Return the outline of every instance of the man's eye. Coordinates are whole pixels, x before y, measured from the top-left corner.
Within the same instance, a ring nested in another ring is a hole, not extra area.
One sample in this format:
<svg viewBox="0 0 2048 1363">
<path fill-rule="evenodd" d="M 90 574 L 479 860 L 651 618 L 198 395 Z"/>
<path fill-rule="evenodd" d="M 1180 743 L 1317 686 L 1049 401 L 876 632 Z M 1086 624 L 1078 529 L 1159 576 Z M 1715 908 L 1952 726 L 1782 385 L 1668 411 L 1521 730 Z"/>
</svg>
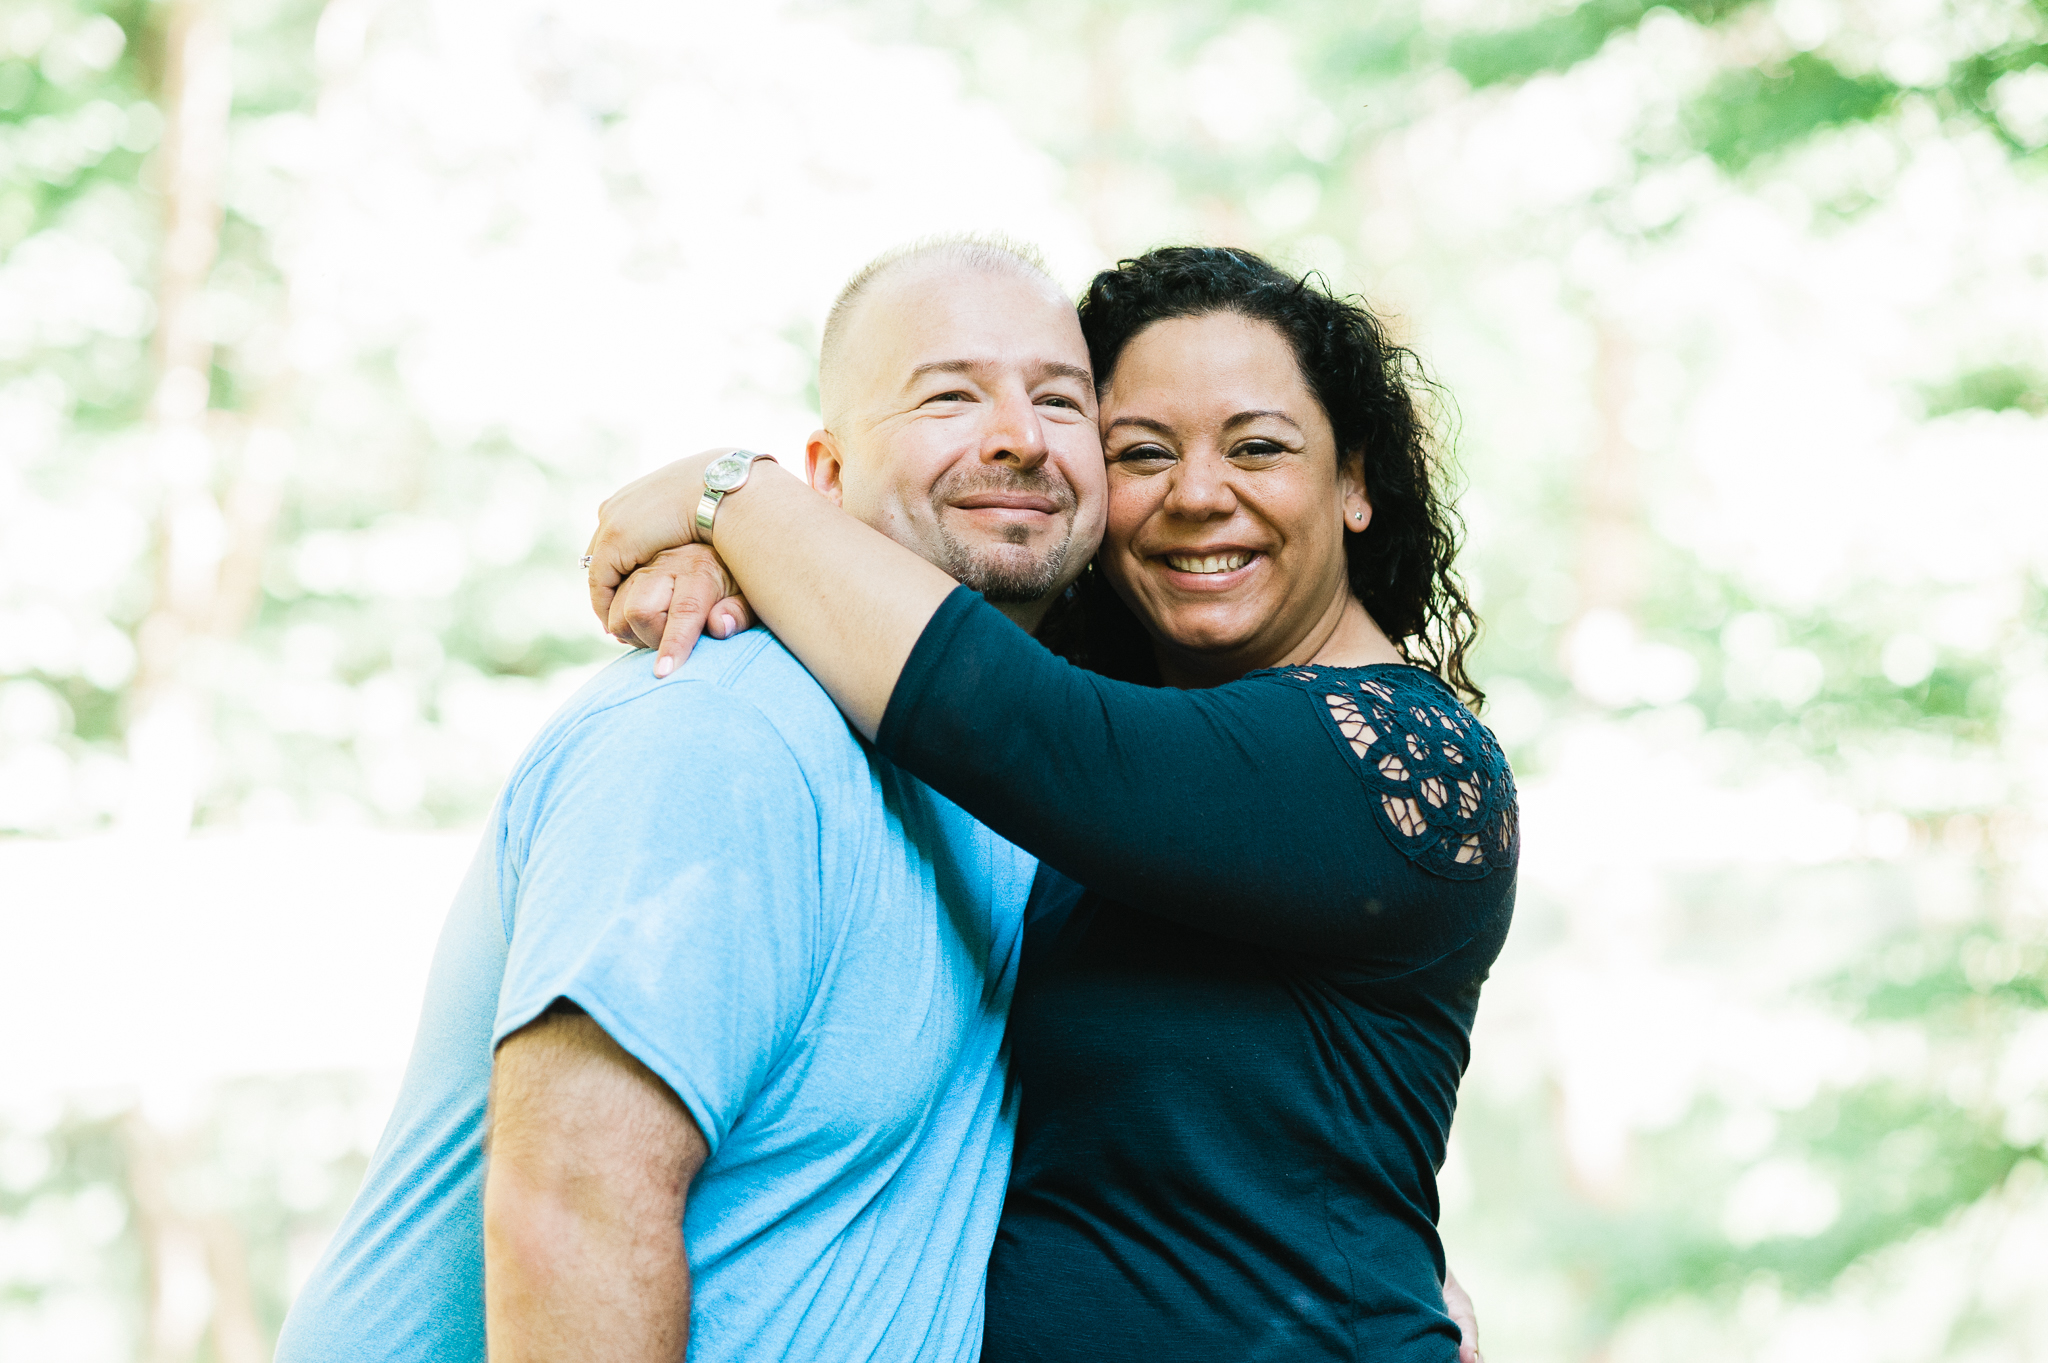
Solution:
<svg viewBox="0 0 2048 1363">
<path fill-rule="evenodd" d="M 1080 410 L 1079 404 L 1072 399 L 1059 395 L 1049 395 L 1041 399 L 1043 402 L 1073 410 Z"/>
<path fill-rule="evenodd" d="M 971 395 L 963 390 L 950 390 L 927 399 L 928 402 L 963 402 L 972 400 Z"/>
</svg>

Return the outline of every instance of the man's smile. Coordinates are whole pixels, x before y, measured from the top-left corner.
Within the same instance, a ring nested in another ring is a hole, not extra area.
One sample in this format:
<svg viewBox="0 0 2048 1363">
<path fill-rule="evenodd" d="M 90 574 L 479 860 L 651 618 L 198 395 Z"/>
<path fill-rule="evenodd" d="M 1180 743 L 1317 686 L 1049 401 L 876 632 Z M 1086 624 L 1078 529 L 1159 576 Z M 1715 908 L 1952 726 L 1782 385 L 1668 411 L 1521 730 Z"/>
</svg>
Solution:
<svg viewBox="0 0 2048 1363">
<path fill-rule="evenodd" d="M 1068 509 L 1054 499 L 1040 495 L 1017 492 L 980 492 L 951 501 L 948 505 L 954 511 L 967 513 L 975 520 L 992 526 L 1037 528 L 1052 521 Z"/>
</svg>

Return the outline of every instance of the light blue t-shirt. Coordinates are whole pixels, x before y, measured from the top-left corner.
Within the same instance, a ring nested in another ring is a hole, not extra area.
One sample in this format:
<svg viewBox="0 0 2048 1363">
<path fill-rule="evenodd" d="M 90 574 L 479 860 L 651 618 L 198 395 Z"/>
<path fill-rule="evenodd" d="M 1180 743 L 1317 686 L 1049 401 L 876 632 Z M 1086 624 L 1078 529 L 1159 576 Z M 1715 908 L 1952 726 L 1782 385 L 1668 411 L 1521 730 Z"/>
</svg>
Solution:
<svg viewBox="0 0 2048 1363">
<path fill-rule="evenodd" d="M 598 675 L 549 723 L 516 768 L 442 934 L 404 1087 L 355 1203 L 289 1315 L 276 1356 L 280 1363 L 484 1360 L 481 1145 L 493 1047 L 563 997 L 575 1002 L 679 1094 L 712 1152 L 689 1192 L 683 1229 L 693 1276 L 692 1363 L 773 1359 L 972 1362 L 980 1352 L 983 1281 L 1007 1177 L 1013 1124 L 1000 1051 L 1035 862 L 862 744 L 808 673 L 764 630 L 726 641 L 702 640 L 677 675 L 655 681 L 647 653 L 633 653 Z"/>
</svg>

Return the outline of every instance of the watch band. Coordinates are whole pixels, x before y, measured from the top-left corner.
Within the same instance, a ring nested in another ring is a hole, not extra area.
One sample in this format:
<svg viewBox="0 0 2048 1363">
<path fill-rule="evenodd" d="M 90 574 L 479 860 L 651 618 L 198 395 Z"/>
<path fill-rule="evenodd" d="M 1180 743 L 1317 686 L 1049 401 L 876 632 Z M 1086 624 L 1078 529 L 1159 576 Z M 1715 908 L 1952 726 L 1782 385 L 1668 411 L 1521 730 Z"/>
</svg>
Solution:
<svg viewBox="0 0 2048 1363">
<path fill-rule="evenodd" d="M 714 461 L 705 471 L 706 485 L 695 510 L 694 521 L 698 530 L 707 535 L 711 533 L 716 512 L 724 497 L 744 486 L 756 461 L 773 458 L 763 453 L 736 449 Z"/>
<path fill-rule="evenodd" d="M 699 531 L 706 534 L 710 533 L 718 503 L 723 500 L 724 493 L 706 490 L 701 496 L 695 511 L 694 522 Z"/>
</svg>

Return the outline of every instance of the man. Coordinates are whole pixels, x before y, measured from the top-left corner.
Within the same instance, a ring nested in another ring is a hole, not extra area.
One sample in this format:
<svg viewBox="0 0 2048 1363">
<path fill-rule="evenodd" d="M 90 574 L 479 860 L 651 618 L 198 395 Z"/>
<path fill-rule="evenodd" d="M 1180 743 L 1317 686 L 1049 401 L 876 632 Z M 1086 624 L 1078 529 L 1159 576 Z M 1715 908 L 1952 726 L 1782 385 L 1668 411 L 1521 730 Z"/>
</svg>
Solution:
<svg viewBox="0 0 2048 1363">
<path fill-rule="evenodd" d="M 553 718 L 514 772 L 444 930 L 406 1083 L 356 1202 L 286 1323 L 279 1361 L 484 1358 L 540 1359 L 973 1359 L 980 1344 L 982 1279 L 1007 1173 L 1011 1124 L 999 1054 L 1033 862 L 861 745 L 810 676 L 763 631 L 700 645 L 676 675 L 656 679 L 646 654 L 621 659 Z M 819 378 L 825 425 L 806 449 L 814 486 L 1034 626 L 1095 550 L 1106 500 L 1086 353 L 1072 307 L 1035 260 L 1008 247 L 956 239 L 888 255 L 852 280 L 828 320 Z"/>
</svg>

